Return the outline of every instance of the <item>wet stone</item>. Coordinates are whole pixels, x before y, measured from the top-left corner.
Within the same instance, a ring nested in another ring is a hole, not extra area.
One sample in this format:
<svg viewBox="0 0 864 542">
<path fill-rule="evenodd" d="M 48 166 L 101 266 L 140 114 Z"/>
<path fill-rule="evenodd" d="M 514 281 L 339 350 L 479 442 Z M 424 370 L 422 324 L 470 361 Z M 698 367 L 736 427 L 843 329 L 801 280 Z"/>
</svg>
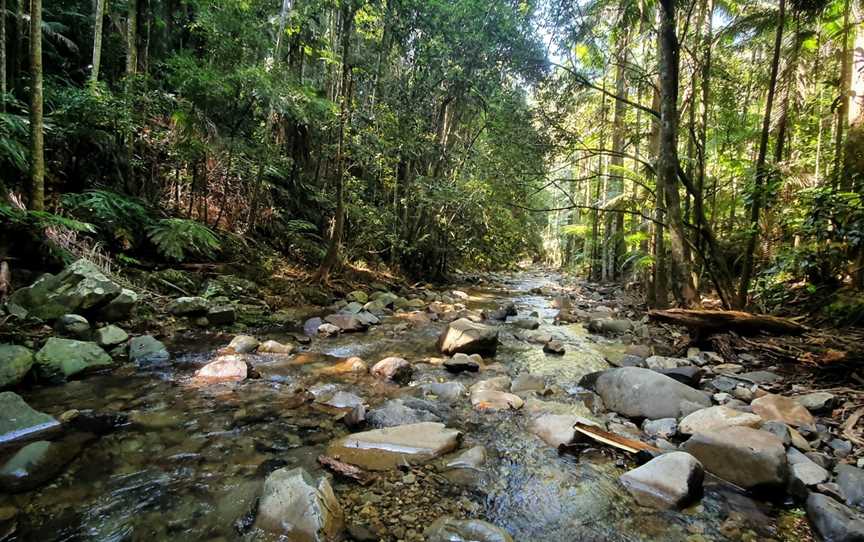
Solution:
<svg viewBox="0 0 864 542">
<path fill-rule="evenodd" d="M 47 414 L 34 410 L 19 396 L 12 392 L 1 392 L 0 397 L 0 410 L 3 414 L 0 418 L 0 444 L 7 444 L 27 439 L 31 439 L 46 435 L 60 428 L 59 422 Z"/>
<path fill-rule="evenodd" d="M 670 452 L 653 459 L 647 463 L 622 475 L 619 480 L 641 506 L 664 509 L 679 509 L 701 498 L 704 475 L 703 467 L 697 459 L 685 452 Z"/>
<path fill-rule="evenodd" d="M 386 402 L 368 412 L 367 419 L 371 426 L 380 428 L 427 422 L 439 422 L 443 419 L 438 413 L 438 408 L 432 403 L 418 399 L 393 399 Z"/>
<path fill-rule="evenodd" d="M 356 433 L 342 438 L 330 444 L 326 454 L 370 470 L 389 470 L 405 463 L 413 465 L 426 463 L 457 448 L 461 437 L 461 431 L 447 428 L 442 423 L 424 422 Z"/>
<path fill-rule="evenodd" d="M 313 478 L 303 469 L 298 467 L 290 470 L 285 468 L 274 471 L 265 480 L 263 492 L 259 502 L 256 526 L 266 531 L 287 536 L 291 540 L 301 540 L 311 542 L 324 542 L 337 538 L 344 529 L 344 520 L 342 510 L 326 477 Z"/>
<path fill-rule="evenodd" d="M 95 343 L 51 337 L 35 355 L 35 366 L 38 373 L 41 377 L 54 382 L 61 382 L 68 378 L 85 372 L 107 368 L 114 364 L 111 356 Z"/>
<path fill-rule="evenodd" d="M 435 396 L 444 401 L 450 403 L 454 403 L 459 401 L 465 397 L 467 391 L 464 385 L 460 382 L 445 382 L 439 383 L 424 383 L 419 386 L 424 395 L 430 395 Z"/>
<path fill-rule="evenodd" d="M 142 368 L 160 367 L 167 365 L 170 359 L 170 355 L 163 343 L 149 335 L 145 335 L 132 338 L 129 344 L 129 356 L 130 360 Z"/>
<path fill-rule="evenodd" d="M 512 538 L 506 531 L 487 522 L 480 520 L 460 520 L 445 517 L 437 520 L 427 528 L 424 534 L 426 542 L 513 542 Z"/>
<path fill-rule="evenodd" d="M 226 355 L 220 357 L 204 366 L 196 372 L 196 378 L 212 382 L 237 381 L 241 381 L 246 379 L 248 375 L 248 367 L 245 358 L 240 355 Z"/>
<path fill-rule="evenodd" d="M 488 454 L 486 449 L 483 445 L 478 445 L 462 452 L 446 462 L 445 467 L 449 469 L 472 469 L 479 470 L 484 466 L 488 458 Z"/>
<path fill-rule="evenodd" d="M 227 349 L 232 351 L 237 354 L 245 354 L 254 352 L 259 346 L 259 341 L 254 337 L 247 335 L 236 335 L 230 342 L 227 347 Z"/>
<path fill-rule="evenodd" d="M 807 499 L 806 507 L 807 515 L 816 531 L 825 541 L 834 542 L 864 542 L 864 518 L 848 507 L 827 496 L 817 493 L 811 493 Z"/>
<path fill-rule="evenodd" d="M 104 348 L 108 348 L 125 343 L 128 339 L 128 334 L 121 328 L 115 325 L 107 325 L 96 330 L 95 337 L 97 343 Z"/>
<path fill-rule="evenodd" d="M 455 353 L 453 357 L 444 361 L 443 365 L 446 370 L 451 373 L 472 372 L 478 372 L 481 368 L 481 363 L 474 359 L 474 356 L 469 356 L 463 353 Z"/>
<path fill-rule="evenodd" d="M 0 344 L 0 388 L 12 386 L 20 382 L 30 370 L 34 362 L 34 357 L 32 351 L 25 347 L 17 345 L 5 344 Z"/>
<path fill-rule="evenodd" d="M 375 364 L 371 369 L 371 373 L 377 377 L 403 384 L 409 382 L 413 373 L 413 367 L 409 362 L 402 358 L 396 357 L 389 357 L 383 359 Z"/>
<path fill-rule="evenodd" d="M 473 407 L 477 410 L 497 411 L 500 410 L 518 410 L 524 405 L 524 401 L 516 395 L 502 391 L 492 390 L 480 390 L 478 391 L 472 391 L 470 398 Z"/>
<path fill-rule="evenodd" d="M 54 330 L 60 335 L 81 340 L 89 340 L 91 331 L 90 324 L 86 318 L 77 314 L 64 314 L 55 321 Z"/>
<path fill-rule="evenodd" d="M 494 357 L 498 344 L 498 330 L 490 326 L 473 322 L 465 318 L 461 318 L 450 323 L 440 336 L 438 342 L 438 348 L 442 353 L 450 355 L 457 353 L 489 355 Z"/>
<path fill-rule="evenodd" d="M 294 349 L 294 345 L 284 344 L 274 340 L 269 340 L 262 343 L 258 346 L 257 352 L 260 353 L 281 354 L 285 355 L 293 353 Z"/>
<path fill-rule="evenodd" d="M 513 393 L 527 392 L 531 391 L 540 392 L 544 391 L 546 387 L 544 378 L 526 373 L 522 373 L 513 379 L 509 390 Z"/>
<path fill-rule="evenodd" d="M 563 344 L 559 341 L 555 340 L 551 340 L 544 345 L 543 351 L 549 354 L 557 355 L 561 355 L 565 354 L 565 348 Z"/>
<path fill-rule="evenodd" d="M 811 425 L 814 423 L 814 419 L 807 409 L 793 399 L 778 395 L 768 394 L 752 401 L 751 405 L 753 412 L 766 421 L 779 421 L 794 427 Z"/>
</svg>

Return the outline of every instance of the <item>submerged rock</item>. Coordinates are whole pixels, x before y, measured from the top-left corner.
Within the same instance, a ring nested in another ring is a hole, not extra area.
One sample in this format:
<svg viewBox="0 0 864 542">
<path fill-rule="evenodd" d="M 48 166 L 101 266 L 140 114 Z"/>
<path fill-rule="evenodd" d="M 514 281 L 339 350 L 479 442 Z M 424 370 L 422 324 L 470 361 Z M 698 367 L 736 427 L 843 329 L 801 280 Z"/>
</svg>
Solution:
<svg viewBox="0 0 864 542">
<path fill-rule="evenodd" d="M 413 366 L 405 359 L 397 357 L 387 357 L 376 363 L 371 369 L 371 373 L 376 376 L 399 383 L 407 383 L 413 374 Z"/>
<path fill-rule="evenodd" d="M 827 496 L 817 493 L 811 493 L 807 499 L 806 505 L 807 515 L 815 530 L 825 542 L 864 542 L 864 518 L 846 506 Z"/>
<path fill-rule="evenodd" d="M 635 327 L 632 321 L 625 319 L 601 318 L 592 318 L 588 323 L 586 327 L 591 333 L 606 334 L 620 334 L 630 331 Z"/>
<path fill-rule="evenodd" d="M 129 344 L 129 356 L 130 360 L 142 368 L 160 367 L 167 365 L 170 359 L 170 355 L 165 346 L 165 345 L 150 335 L 145 335 L 132 338 Z"/>
<path fill-rule="evenodd" d="M 446 370 L 452 373 L 469 372 L 478 372 L 481 368 L 481 362 L 477 360 L 474 356 L 468 356 L 467 354 L 459 353 L 455 353 L 453 357 L 444 361 L 443 365 Z"/>
<path fill-rule="evenodd" d="M 274 340 L 269 340 L 262 343 L 258 346 L 257 352 L 260 353 L 283 354 L 291 354 L 295 350 L 294 345 L 284 344 Z"/>
<path fill-rule="evenodd" d="M 624 367 L 601 372 L 594 383 L 594 389 L 601 397 L 605 406 L 609 409 L 630 417 L 642 417 L 651 419 L 670 418 L 677 418 L 699 409 L 711 406 L 711 399 L 707 394 L 689 387 L 669 377 L 648 369 L 633 367 Z"/>
<path fill-rule="evenodd" d="M 794 427 L 805 425 L 812 425 L 814 422 L 814 418 L 806 408 L 793 399 L 778 395 L 768 394 L 752 401 L 751 405 L 753 412 L 757 414 L 766 421 L 779 421 Z"/>
<path fill-rule="evenodd" d="M 460 400 L 465 396 L 467 391 L 464 385 L 460 382 L 446 382 L 440 383 L 435 382 L 431 383 L 424 383 L 419 386 L 424 395 L 433 395 L 448 403 L 454 403 Z"/>
<path fill-rule="evenodd" d="M 59 382 L 83 372 L 105 368 L 114 364 L 111 356 L 95 343 L 51 337 L 35 355 L 35 364 L 37 372 L 41 377 L 54 382 Z"/>
<path fill-rule="evenodd" d="M 679 425 L 679 431 L 684 434 L 691 435 L 696 433 L 713 431 L 735 426 L 741 426 L 757 428 L 761 425 L 762 419 L 757 415 L 743 412 L 724 406 L 714 406 L 693 412 L 682 419 Z"/>
<path fill-rule="evenodd" d="M 498 330 L 490 326 L 473 322 L 465 318 L 461 318 L 450 323 L 440 336 L 438 342 L 438 348 L 443 354 L 452 355 L 456 353 L 489 355 L 494 356 L 496 352 L 498 343 Z"/>
<path fill-rule="evenodd" d="M 15 385 L 21 381 L 30 370 L 34 362 L 34 357 L 32 351 L 25 347 L 17 345 L 7 344 L 0 344 L 0 388 L 4 388 Z"/>
<path fill-rule="evenodd" d="M 641 506 L 664 509 L 669 508 L 679 509 L 701 498 L 704 471 L 700 462 L 690 454 L 683 452 L 671 452 L 655 458 L 645 464 L 622 475 L 619 480 Z"/>
<path fill-rule="evenodd" d="M 312 478 L 301 466 L 293 469 L 282 468 L 271 473 L 266 479 L 258 507 L 256 526 L 266 531 L 286 536 L 291 540 L 310 542 L 326 542 L 336 539 L 344 529 L 344 519 L 342 510 L 326 477 Z"/>
<path fill-rule="evenodd" d="M 0 397 L 0 440 L 0 444 L 7 444 L 23 440 L 36 438 L 53 432 L 61 427 L 59 422 L 47 414 L 34 410 L 19 396 L 12 392 L 1 392 Z"/>
<path fill-rule="evenodd" d="M 444 466 L 449 469 L 473 469 L 478 470 L 482 468 L 488 459 L 487 449 L 483 446 L 479 445 L 471 448 L 460 453 L 448 461 Z"/>
<path fill-rule="evenodd" d="M 80 453 L 85 442 L 96 437 L 86 434 L 78 434 L 57 442 L 39 441 L 31 443 L 17 451 L 0 469 L 0 489 L 13 493 L 30 491 L 48 482 L 60 474 L 66 465 L 70 462 Z"/>
<path fill-rule="evenodd" d="M 405 463 L 414 465 L 426 463 L 457 448 L 461 437 L 461 431 L 447 428 L 442 423 L 424 422 L 356 433 L 339 439 L 330 444 L 326 453 L 343 461 L 371 470 L 389 470 Z"/>
<path fill-rule="evenodd" d="M 445 517 L 437 520 L 430 525 L 424 533 L 426 542 L 513 542 L 512 537 L 504 530 L 494 525 L 484 521 L 475 519 L 465 520 L 458 520 L 453 518 Z"/>
<path fill-rule="evenodd" d="M 788 476 L 787 458 L 784 446 L 781 440 L 771 433 L 747 427 L 737 426 L 704 433 L 698 433 L 684 443 L 683 449 L 693 455 L 702 463 L 706 470 L 717 476 L 746 489 L 757 489 L 785 487 Z"/>
<path fill-rule="evenodd" d="M 565 354 L 565 349 L 564 344 L 557 340 L 551 340 L 545 344 L 542 350 L 547 353 L 557 355 L 561 355 Z"/>
<path fill-rule="evenodd" d="M 489 410 L 493 411 L 502 410 L 519 410 L 525 403 L 519 396 L 506 392 L 494 390 L 478 390 L 472 392 L 470 398 L 473 407 L 477 410 Z"/>
<path fill-rule="evenodd" d="M 367 417 L 368 422 L 374 427 L 382 428 L 426 422 L 439 422 L 443 419 L 436 413 L 439 409 L 432 403 L 419 399 L 392 399 L 369 411 Z"/>
<path fill-rule="evenodd" d="M 323 318 L 326 322 L 335 326 L 343 332 L 358 332 L 365 331 L 369 326 L 369 324 L 364 322 L 364 320 L 353 314 L 333 314 Z"/>
</svg>

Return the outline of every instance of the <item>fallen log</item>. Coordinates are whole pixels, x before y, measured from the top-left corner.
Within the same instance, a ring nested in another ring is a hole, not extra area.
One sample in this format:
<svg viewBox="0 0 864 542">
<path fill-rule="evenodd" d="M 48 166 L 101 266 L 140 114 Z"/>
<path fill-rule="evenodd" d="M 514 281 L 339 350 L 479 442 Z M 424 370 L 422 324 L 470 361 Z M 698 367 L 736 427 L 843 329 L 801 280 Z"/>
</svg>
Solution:
<svg viewBox="0 0 864 542">
<path fill-rule="evenodd" d="M 740 311 L 670 309 L 666 310 L 653 310 L 648 313 L 650 320 L 683 326 L 689 330 L 698 337 L 703 338 L 716 333 L 734 332 L 743 335 L 773 334 L 778 335 L 800 335 L 809 329 L 805 326 L 789 319 L 767 315 L 752 314 Z"/>
</svg>

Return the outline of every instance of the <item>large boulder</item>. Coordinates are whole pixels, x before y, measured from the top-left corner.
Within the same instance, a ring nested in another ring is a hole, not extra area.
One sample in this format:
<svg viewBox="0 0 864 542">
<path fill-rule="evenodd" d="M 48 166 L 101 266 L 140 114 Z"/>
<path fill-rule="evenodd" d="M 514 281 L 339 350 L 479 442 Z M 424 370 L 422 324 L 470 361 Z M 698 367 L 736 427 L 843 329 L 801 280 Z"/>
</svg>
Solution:
<svg viewBox="0 0 864 542">
<path fill-rule="evenodd" d="M 100 309 L 99 314 L 102 320 L 109 322 L 115 322 L 127 319 L 131 314 L 138 301 L 138 296 L 134 291 L 123 288 L 120 293 Z"/>
<path fill-rule="evenodd" d="M 59 429 L 60 425 L 58 421 L 46 414 L 33 409 L 19 396 L 12 392 L 1 392 L 0 397 L 0 441 L 0 445 L 5 445 L 14 442 L 36 438 L 53 432 Z"/>
<path fill-rule="evenodd" d="M 426 542 L 513 542 L 512 537 L 504 530 L 492 524 L 478 519 L 458 520 L 454 518 L 443 517 L 438 519 L 429 526 L 424 533 Z"/>
<path fill-rule="evenodd" d="M 706 470 L 717 476 L 746 489 L 763 489 L 785 487 L 788 477 L 788 468 L 786 452 L 782 440 L 768 432 L 741 426 L 737 426 L 704 433 L 698 433 L 685 442 L 682 448 L 700 461 Z"/>
<path fill-rule="evenodd" d="M 683 418 L 679 424 L 679 432 L 688 435 L 703 432 L 708 432 L 735 426 L 741 426 L 757 428 L 762 424 L 762 419 L 756 415 L 739 411 L 725 406 L 714 406 L 696 411 Z"/>
<path fill-rule="evenodd" d="M 35 365 L 37 373 L 40 377 L 54 382 L 63 381 L 68 378 L 84 372 L 106 368 L 114 364 L 111 356 L 95 343 L 51 337 L 35 355 Z"/>
<path fill-rule="evenodd" d="M 450 323 L 440 336 L 438 342 L 438 349 L 443 353 L 451 356 L 456 353 L 477 354 L 494 356 L 497 350 L 498 340 L 498 330 L 493 327 L 471 321 L 465 318 L 461 318 Z"/>
<path fill-rule="evenodd" d="M 645 464 L 622 475 L 619 480 L 641 506 L 664 509 L 670 508 L 679 509 L 701 498 L 704 471 L 700 462 L 690 454 L 683 452 L 671 452 L 655 458 Z"/>
<path fill-rule="evenodd" d="M 316 480 L 300 467 L 292 469 L 282 468 L 271 473 L 266 479 L 258 507 L 256 526 L 265 531 L 286 536 L 288 540 L 294 540 L 308 542 L 324 542 L 337 539 L 344 528 L 344 515 L 330 484 L 325 476 Z"/>
<path fill-rule="evenodd" d="M 426 463 L 457 448 L 461 438 L 461 431 L 447 428 L 442 423 L 430 422 L 423 422 L 351 434 L 331 443 L 327 449 L 327 455 L 337 457 L 341 460 L 371 470 L 387 470 L 395 468 L 406 463 L 412 465 Z"/>
<path fill-rule="evenodd" d="M 32 351 L 25 347 L 17 345 L 7 344 L 0 344 L 0 389 L 15 385 L 20 382 L 29 371 L 34 362 L 34 357 Z"/>
<path fill-rule="evenodd" d="M 815 530 L 825 542 L 864 542 L 864 518 L 848 507 L 823 494 L 811 493 L 807 499 L 806 505 L 807 515 Z"/>
<path fill-rule="evenodd" d="M 70 265 L 57 275 L 45 275 L 30 286 L 18 290 L 12 294 L 9 301 L 27 310 L 30 315 L 46 320 L 53 320 L 65 314 L 94 311 L 106 305 L 121 293 L 122 288 L 110 279 L 93 263 L 84 259 L 80 259 Z"/>
<path fill-rule="evenodd" d="M 594 389 L 601 397 L 605 406 L 609 409 L 630 417 L 642 417 L 651 419 L 670 418 L 678 418 L 699 409 L 711 406 L 711 400 L 708 395 L 685 385 L 669 377 L 648 369 L 633 367 L 625 367 L 605 371 L 599 375 L 594 383 Z"/>
</svg>

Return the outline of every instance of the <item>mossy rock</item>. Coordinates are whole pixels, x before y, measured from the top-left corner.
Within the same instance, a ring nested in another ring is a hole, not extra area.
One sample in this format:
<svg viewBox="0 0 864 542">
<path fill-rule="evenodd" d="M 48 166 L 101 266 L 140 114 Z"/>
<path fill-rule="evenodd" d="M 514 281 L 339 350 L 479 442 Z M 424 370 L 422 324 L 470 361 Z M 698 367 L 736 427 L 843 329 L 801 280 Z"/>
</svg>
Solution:
<svg viewBox="0 0 864 542">
<path fill-rule="evenodd" d="M 32 352 L 23 346 L 7 344 L 0 344 L 0 388 L 5 388 L 19 383 L 29 371 L 34 362 L 34 357 Z"/>
<path fill-rule="evenodd" d="M 253 281 L 233 275 L 221 275 L 216 277 L 209 279 L 205 285 L 201 296 L 208 299 L 223 296 L 232 299 L 236 299 L 245 296 L 257 297 L 259 286 Z"/>
<path fill-rule="evenodd" d="M 177 288 L 181 289 L 188 294 L 191 295 L 199 289 L 201 282 L 196 274 L 191 273 L 176 269 L 164 269 L 150 274 L 147 281 L 149 286 L 160 293 L 175 296 L 181 292 Z M 176 288 L 172 287 L 171 285 L 178 287 Z"/>
</svg>

